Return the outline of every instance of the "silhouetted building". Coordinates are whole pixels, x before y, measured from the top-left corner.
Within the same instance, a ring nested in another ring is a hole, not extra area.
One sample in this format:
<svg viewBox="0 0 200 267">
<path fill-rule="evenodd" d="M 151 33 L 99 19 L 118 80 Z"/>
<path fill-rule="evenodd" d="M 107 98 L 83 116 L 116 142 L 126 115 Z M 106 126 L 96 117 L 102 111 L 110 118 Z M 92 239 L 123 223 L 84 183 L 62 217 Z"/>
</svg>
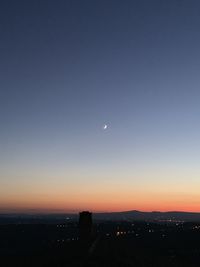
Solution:
<svg viewBox="0 0 200 267">
<path fill-rule="evenodd" d="M 87 241 L 89 241 L 91 239 L 92 235 L 92 213 L 87 211 L 84 211 L 79 213 L 79 236 L 80 240 Z"/>
</svg>

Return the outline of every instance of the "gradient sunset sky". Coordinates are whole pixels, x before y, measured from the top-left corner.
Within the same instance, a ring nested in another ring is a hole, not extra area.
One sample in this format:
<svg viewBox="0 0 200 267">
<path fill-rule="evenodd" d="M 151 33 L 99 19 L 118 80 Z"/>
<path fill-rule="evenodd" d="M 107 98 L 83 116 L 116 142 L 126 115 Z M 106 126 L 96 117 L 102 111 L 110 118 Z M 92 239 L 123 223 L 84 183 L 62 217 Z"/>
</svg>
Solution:
<svg viewBox="0 0 200 267">
<path fill-rule="evenodd" d="M 26 211 L 57 212 L 75 212 L 85 209 L 93 211 L 116 211 L 136 209 L 145 211 L 158 210 L 164 211 L 171 210 L 200 211 L 200 15 L 200 2 L 196 0 L 125 0 L 43 0 L 2 0 L 0 4 L 0 212 Z M 103 129 L 104 124 L 108 125 L 107 129 Z"/>
</svg>

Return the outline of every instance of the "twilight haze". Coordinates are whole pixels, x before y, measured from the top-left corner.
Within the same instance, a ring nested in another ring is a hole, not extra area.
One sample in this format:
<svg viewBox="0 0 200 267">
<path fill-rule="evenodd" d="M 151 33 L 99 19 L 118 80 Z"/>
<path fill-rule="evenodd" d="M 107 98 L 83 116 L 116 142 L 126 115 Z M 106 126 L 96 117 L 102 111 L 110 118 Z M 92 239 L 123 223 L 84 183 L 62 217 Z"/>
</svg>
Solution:
<svg viewBox="0 0 200 267">
<path fill-rule="evenodd" d="M 0 6 L 0 169 L 0 212 L 25 211 L 77 211 L 83 209 L 89 209 L 93 211 L 113 211 L 134 209 L 147 210 L 174 210 L 199 211 L 200 203 L 200 76 L 200 4 L 198 0 L 137 1 L 100 0 L 102 1 L 86 0 L 12 1 L 2 0 Z"/>
</svg>

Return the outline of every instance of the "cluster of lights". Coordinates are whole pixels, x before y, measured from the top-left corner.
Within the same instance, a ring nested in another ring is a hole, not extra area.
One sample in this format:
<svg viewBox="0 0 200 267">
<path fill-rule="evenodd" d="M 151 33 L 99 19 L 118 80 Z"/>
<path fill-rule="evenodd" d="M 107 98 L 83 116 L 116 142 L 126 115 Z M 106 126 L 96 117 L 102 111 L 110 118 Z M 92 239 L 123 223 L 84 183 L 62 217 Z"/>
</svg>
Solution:
<svg viewBox="0 0 200 267">
<path fill-rule="evenodd" d="M 184 223 L 184 221 L 175 219 L 157 219 L 158 222 L 165 222 L 168 223 L 166 222 L 173 223 Z"/>
<path fill-rule="evenodd" d="M 153 233 L 155 231 L 153 229 L 149 229 L 148 231 L 149 233 Z"/>
<path fill-rule="evenodd" d="M 57 227 L 67 227 L 67 225 L 64 225 L 60 224 L 62 225 L 57 225 Z"/>
<path fill-rule="evenodd" d="M 200 229 L 200 225 L 197 225 L 192 228 L 194 230 L 199 230 Z"/>
<path fill-rule="evenodd" d="M 116 234 L 116 236 L 119 236 L 128 234 L 132 234 L 135 232 L 133 231 L 117 231 Z"/>
</svg>

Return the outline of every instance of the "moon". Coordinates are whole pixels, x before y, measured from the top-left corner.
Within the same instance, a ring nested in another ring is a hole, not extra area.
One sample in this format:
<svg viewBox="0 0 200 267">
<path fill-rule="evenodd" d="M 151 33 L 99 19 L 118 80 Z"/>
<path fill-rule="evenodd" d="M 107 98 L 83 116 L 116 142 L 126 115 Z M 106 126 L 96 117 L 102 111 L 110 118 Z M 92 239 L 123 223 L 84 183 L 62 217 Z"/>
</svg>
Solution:
<svg viewBox="0 0 200 267">
<path fill-rule="evenodd" d="M 108 127 L 108 125 L 106 124 L 103 125 L 103 130 L 106 130 Z"/>
</svg>

